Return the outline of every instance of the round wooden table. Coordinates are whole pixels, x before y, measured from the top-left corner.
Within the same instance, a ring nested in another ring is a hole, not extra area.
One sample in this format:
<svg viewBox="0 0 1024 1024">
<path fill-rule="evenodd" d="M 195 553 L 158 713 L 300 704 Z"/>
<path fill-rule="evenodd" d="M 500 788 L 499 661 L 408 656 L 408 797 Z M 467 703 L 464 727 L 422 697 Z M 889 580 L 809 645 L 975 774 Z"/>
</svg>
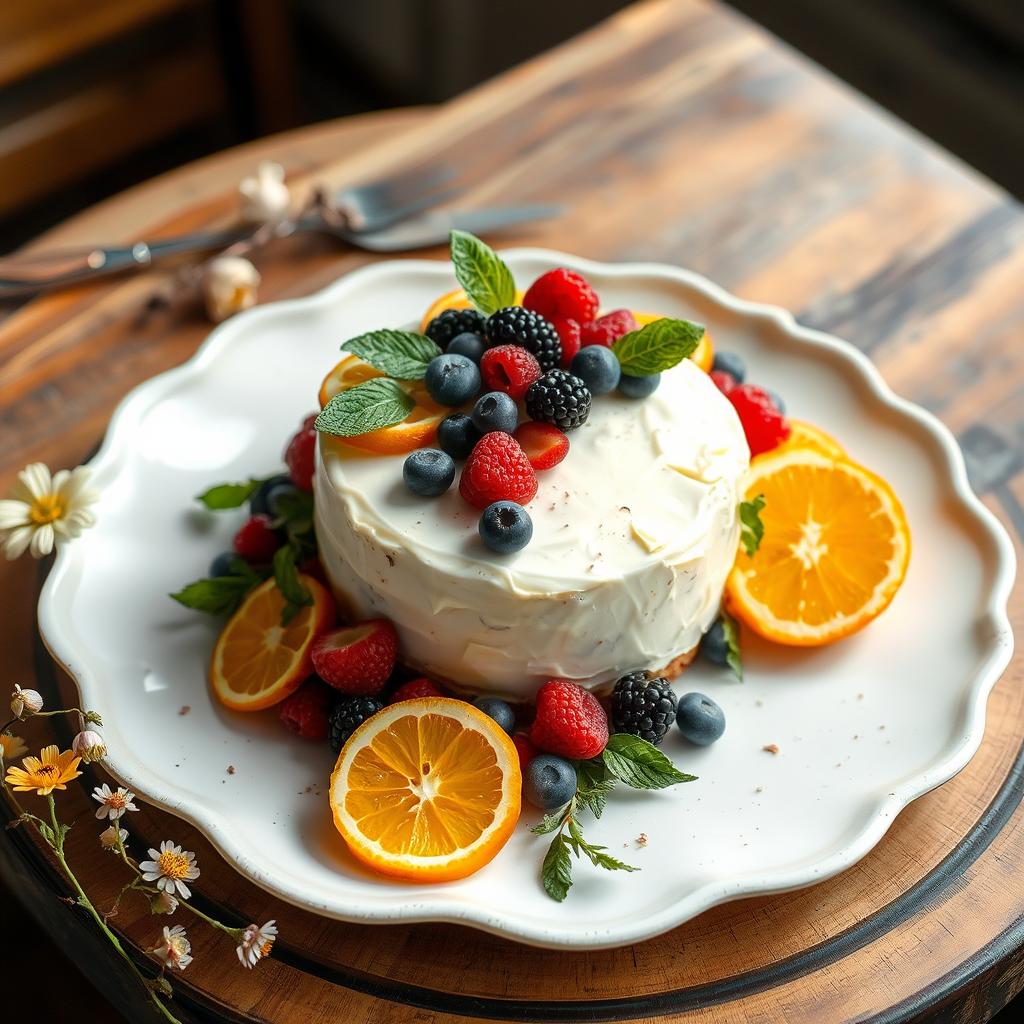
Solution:
<svg viewBox="0 0 1024 1024">
<path fill-rule="evenodd" d="M 570 206 L 565 217 L 516 234 L 514 239 L 607 259 L 651 259 L 688 265 L 747 298 L 789 306 L 803 322 L 839 333 L 870 353 L 894 388 L 937 412 L 962 440 L 976 487 L 1019 541 L 1024 531 L 1024 345 L 1024 215 L 1011 199 L 735 17 L 713 6 L 681 0 L 641 6 L 438 110 L 393 112 L 327 124 L 273 138 L 204 160 L 85 212 L 36 244 L 129 240 L 230 222 L 236 182 L 260 158 L 278 159 L 298 189 L 363 180 L 407 164 L 452 161 L 464 175 L 465 203 L 554 199 Z M 282 932 L 272 958 L 251 973 L 236 968 L 231 948 L 211 931 L 193 927 L 195 962 L 175 980 L 175 1011 L 184 1021 L 387 1022 L 695 1020 L 832 1022 L 983 1021 L 1019 991 L 1024 933 L 1023 674 L 1019 657 L 994 689 L 984 745 L 960 776 L 905 809 L 873 853 L 843 875 L 806 890 L 720 906 L 657 940 L 609 952 L 552 953 L 451 926 L 360 926 L 328 921 L 278 902 L 230 870 L 206 839 L 180 821 L 146 808 L 130 821 L 140 846 L 171 837 L 198 853 L 197 905 L 232 923 L 276 917 Z M 190 356 L 209 329 L 194 301 L 154 304 L 161 277 L 155 272 L 40 298 L 8 313 L 0 328 L 0 487 L 30 460 L 74 466 L 95 447 L 114 404 L 136 383 Z M 147 1005 L 87 919 L 56 899 L 68 887 L 31 830 L 19 827 L 0 842 L 2 870 L 42 926 L 129 1020 L 149 1020 Z M 3 565 L 0 640 L 7 683 L 37 686 L 51 704 L 74 701 L 73 686 L 59 677 L 35 635 L 34 604 L 42 568 L 25 559 Z M 263 299 L 308 294 L 370 257 L 305 236 L 278 243 L 259 254 Z M 96 843 L 87 791 L 105 776 L 93 767 L 61 797 L 69 813 L 84 815 L 69 839 L 69 856 L 98 906 L 108 907 L 123 879 Z M 111 922 L 140 961 L 163 923 L 128 902 Z M 32 746 L 68 735 L 38 721 L 24 729 Z M 1011 612 L 1017 625 L 1024 617 L 1019 588 Z"/>
</svg>

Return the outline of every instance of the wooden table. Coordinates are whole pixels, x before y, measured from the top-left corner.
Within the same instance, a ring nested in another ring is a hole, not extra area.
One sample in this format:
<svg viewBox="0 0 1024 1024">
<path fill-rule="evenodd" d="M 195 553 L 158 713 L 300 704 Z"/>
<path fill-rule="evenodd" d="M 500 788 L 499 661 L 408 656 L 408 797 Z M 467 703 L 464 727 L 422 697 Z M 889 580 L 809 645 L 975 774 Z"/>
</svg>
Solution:
<svg viewBox="0 0 1024 1024">
<path fill-rule="evenodd" d="M 788 306 L 805 323 L 841 334 L 870 354 L 894 388 L 936 412 L 956 432 L 966 452 L 975 486 L 1019 541 L 1024 534 L 1024 290 L 1024 216 L 1012 199 L 724 9 L 690 0 L 640 5 L 561 48 L 433 112 L 396 112 L 264 140 L 257 149 L 282 161 L 297 184 L 350 182 L 404 164 L 446 157 L 477 181 L 466 201 L 559 200 L 571 205 L 566 216 L 515 237 L 601 259 L 659 260 L 691 266 L 744 297 Z M 197 899 L 232 919 L 277 917 L 283 933 L 273 959 L 249 975 L 229 965 L 234 953 L 210 933 L 194 928 L 196 961 L 177 982 L 176 1012 L 186 1020 L 395 1022 L 692 1020 L 836 1022 L 983 1021 L 1020 989 L 1024 932 L 1024 746 L 1024 670 L 1018 657 L 991 696 L 985 745 L 959 777 L 904 810 L 874 852 L 838 878 L 798 892 L 721 906 L 658 940 L 615 951 L 579 954 L 536 951 L 455 927 L 362 927 L 327 921 L 274 901 L 226 867 L 207 842 L 178 820 L 147 810 L 131 821 L 144 842 L 172 836 L 198 852 L 203 871 Z M 0 483 L 33 458 L 61 467 L 78 463 L 97 442 L 113 405 L 132 385 L 190 355 L 209 329 L 191 302 L 153 309 L 156 275 L 83 288 L 33 302 L 12 313 L 0 330 Z M 256 149 L 216 157 L 112 201 L 56 231 L 50 239 L 127 239 L 229 220 L 234 186 Z M 61 880 L 26 830 L 0 844 L 4 867 L 47 930 L 73 946 L 75 959 L 130 1018 L 147 1019 L 115 963 L 84 922 L 52 898 Z M 0 630 L 6 681 L 38 686 L 52 702 L 68 691 L 34 641 L 33 605 L 39 568 L 25 560 L 3 566 Z M 304 237 L 280 244 L 260 257 L 265 299 L 310 293 L 368 258 Z M 101 906 L 121 881 L 86 824 L 72 833 L 70 855 Z M 154 940 L 156 921 L 130 904 L 113 921 L 135 953 Z M 75 812 L 88 807 L 85 790 L 73 788 L 63 798 Z M 1011 615 L 1024 622 L 1019 588 Z"/>
</svg>

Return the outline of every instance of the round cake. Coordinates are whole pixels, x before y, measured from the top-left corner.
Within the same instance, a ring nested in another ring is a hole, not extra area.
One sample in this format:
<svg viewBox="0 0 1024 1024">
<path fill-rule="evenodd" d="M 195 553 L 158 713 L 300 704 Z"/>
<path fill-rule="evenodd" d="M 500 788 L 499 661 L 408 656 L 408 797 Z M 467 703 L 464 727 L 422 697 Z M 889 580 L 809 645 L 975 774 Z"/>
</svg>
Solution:
<svg viewBox="0 0 1024 1024">
<path fill-rule="evenodd" d="M 403 662 L 465 690 L 525 701 L 549 678 L 568 678 L 592 689 L 611 685 L 621 674 L 639 669 L 670 670 L 684 663 L 718 613 L 724 583 L 735 559 L 739 533 L 738 508 L 750 452 L 734 408 L 699 367 L 686 360 L 664 373 L 658 391 L 640 402 L 612 394 L 595 402 L 587 423 L 570 433 L 571 455 L 555 468 L 538 474 L 539 489 L 529 508 L 535 530 L 530 545 L 513 555 L 497 555 L 482 544 L 477 529 L 479 515 L 454 488 L 435 499 L 417 498 L 402 485 L 402 455 L 370 455 L 326 434 L 320 434 L 315 483 L 316 528 L 322 562 L 342 608 L 355 619 L 386 617 L 398 628 Z"/>
</svg>

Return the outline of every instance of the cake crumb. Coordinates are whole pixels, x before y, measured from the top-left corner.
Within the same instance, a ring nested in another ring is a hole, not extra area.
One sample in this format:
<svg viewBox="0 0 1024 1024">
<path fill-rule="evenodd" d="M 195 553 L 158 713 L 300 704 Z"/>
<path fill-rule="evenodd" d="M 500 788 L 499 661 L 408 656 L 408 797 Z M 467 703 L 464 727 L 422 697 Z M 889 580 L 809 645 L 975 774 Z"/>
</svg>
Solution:
<svg viewBox="0 0 1024 1024">
<path fill-rule="evenodd" d="M 764 706 L 764 703 L 762 699 L 759 698 L 755 700 L 755 706 L 760 707 Z"/>
<path fill-rule="evenodd" d="M 775 742 L 762 746 L 762 750 L 769 753 L 776 756 L 779 752 L 779 747 Z"/>
<path fill-rule="evenodd" d="M 646 847 L 649 841 L 646 833 L 641 833 L 635 840 L 637 846 L 642 847 Z"/>
<path fill-rule="evenodd" d="M 864 695 L 862 692 L 857 694 L 857 700 L 862 700 L 864 699 Z"/>
<path fill-rule="evenodd" d="M 390 567 L 394 567 L 395 563 L 395 557 L 390 553 L 385 553 L 386 559 Z"/>
<path fill-rule="evenodd" d="M 619 510 L 619 511 L 627 513 L 627 514 L 632 512 L 629 506 L 621 506 Z"/>
<path fill-rule="evenodd" d="M 182 705 L 178 712 L 179 716 L 184 716 L 190 713 L 191 709 L 191 705 Z"/>
<path fill-rule="evenodd" d="M 756 787 L 755 788 L 754 792 L 758 794 L 762 793 L 764 791 L 764 787 L 760 785 Z"/>
<path fill-rule="evenodd" d="M 230 776 L 236 774 L 236 767 L 232 764 L 227 765 L 227 772 Z"/>
</svg>

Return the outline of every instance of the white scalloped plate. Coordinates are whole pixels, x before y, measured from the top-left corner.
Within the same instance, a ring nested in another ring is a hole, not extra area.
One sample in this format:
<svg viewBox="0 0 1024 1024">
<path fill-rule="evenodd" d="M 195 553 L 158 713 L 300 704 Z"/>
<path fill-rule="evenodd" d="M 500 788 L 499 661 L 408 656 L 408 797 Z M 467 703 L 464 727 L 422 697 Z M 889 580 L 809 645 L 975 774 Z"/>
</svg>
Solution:
<svg viewBox="0 0 1024 1024">
<path fill-rule="evenodd" d="M 432 299 L 456 285 L 447 262 L 390 261 L 362 268 L 312 297 L 260 306 L 217 328 L 193 360 L 138 387 L 118 408 L 93 467 L 101 493 L 97 526 L 61 550 L 40 599 L 40 625 L 52 653 L 78 681 L 84 705 L 105 715 L 109 771 L 150 801 L 198 826 L 237 869 L 270 892 L 316 913 L 361 922 L 450 921 L 551 948 L 611 947 L 650 938 L 728 899 L 807 886 L 849 867 L 876 845 L 901 807 L 959 772 L 981 743 L 987 694 L 1011 657 L 1012 637 L 1005 609 L 1014 574 L 1014 552 L 1003 529 L 969 489 L 961 455 L 949 431 L 925 411 L 893 395 L 869 361 L 843 341 L 800 327 L 780 309 L 740 301 L 697 275 L 660 265 L 605 265 L 550 251 L 514 249 L 504 254 L 521 283 L 558 264 L 578 268 L 593 282 L 607 308 L 626 306 L 692 317 L 708 324 L 718 345 L 742 353 L 755 379 L 785 396 L 791 413 L 820 425 L 894 485 L 905 506 L 914 537 L 907 581 L 886 614 L 863 632 L 826 649 L 798 651 L 747 640 L 745 684 L 698 662 L 680 681 L 681 690 L 702 689 L 723 705 L 729 724 L 724 738 L 711 748 L 695 749 L 673 733 L 662 749 L 701 781 L 661 793 L 616 793 L 602 819 L 585 826 L 589 837 L 642 868 L 640 874 L 606 873 L 578 863 L 569 900 L 559 906 L 543 895 L 537 875 L 546 840 L 530 836 L 531 812 L 493 863 L 470 879 L 438 886 L 394 883 L 357 867 L 334 831 L 324 793 L 333 758 L 327 749 L 289 736 L 270 714 L 230 714 L 209 699 L 204 676 L 218 624 L 173 603 L 165 595 L 204 572 L 212 556 L 228 546 L 243 513 L 207 514 L 192 498 L 211 483 L 271 471 L 345 338 L 373 328 L 416 321 Z"/>
</svg>

